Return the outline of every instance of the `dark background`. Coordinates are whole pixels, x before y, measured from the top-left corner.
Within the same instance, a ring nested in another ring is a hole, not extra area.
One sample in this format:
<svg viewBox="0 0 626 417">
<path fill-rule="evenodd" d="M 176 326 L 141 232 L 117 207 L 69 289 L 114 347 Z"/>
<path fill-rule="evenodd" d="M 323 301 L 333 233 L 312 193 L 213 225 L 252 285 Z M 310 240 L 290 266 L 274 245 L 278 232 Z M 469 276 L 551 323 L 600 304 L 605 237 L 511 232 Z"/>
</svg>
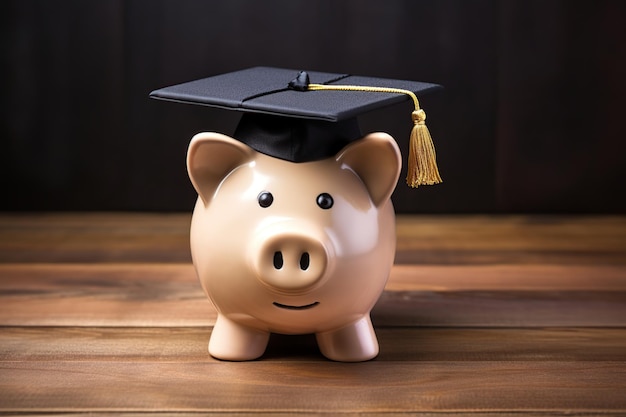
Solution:
<svg viewBox="0 0 626 417">
<path fill-rule="evenodd" d="M 190 211 L 196 198 L 183 165 L 190 136 L 206 129 L 231 134 L 239 116 L 228 112 L 148 100 L 148 93 L 156 88 L 253 66 L 263 65 L 435 82 L 445 85 L 444 92 L 421 98 L 436 145 L 444 184 L 412 191 L 401 182 L 393 196 L 398 212 L 473 213 L 626 213 L 626 145 L 626 3 L 620 0 L 587 2 L 543 0 L 321 1 L 269 0 L 186 1 L 174 0 L 40 1 L 3 1 L 0 7 L 2 62 L 0 72 L 2 210 L 111 210 Z M 363 131 L 384 130 L 398 138 L 402 151 L 406 153 L 411 105 L 369 113 L 362 121 Z"/>
</svg>

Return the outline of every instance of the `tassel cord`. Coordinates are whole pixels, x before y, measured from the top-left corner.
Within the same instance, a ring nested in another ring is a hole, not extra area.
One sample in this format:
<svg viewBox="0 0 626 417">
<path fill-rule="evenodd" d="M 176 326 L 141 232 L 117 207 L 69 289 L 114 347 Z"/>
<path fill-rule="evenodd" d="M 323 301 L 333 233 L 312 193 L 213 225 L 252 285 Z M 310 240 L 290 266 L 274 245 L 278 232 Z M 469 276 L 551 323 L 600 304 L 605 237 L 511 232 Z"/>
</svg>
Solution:
<svg viewBox="0 0 626 417">
<path fill-rule="evenodd" d="M 309 84 L 307 89 L 314 91 L 326 90 L 335 91 L 353 91 L 374 92 L 398 94 L 404 94 L 410 96 L 414 103 L 415 109 L 416 111 L 420 111 L 419 102 L 416 95 L 412 91 L 404 89 L 381 87 L 350 85 L 337 85 L 315 84 Z"/>
<path fill-rule="evenodd" d="M 415 108 L 412 114 L 413 128 L 410 135 L 409 148 L 408 167 L 406 181 L 410 187 L 416 188 L 422 185 L 434 185 L 442 182 L 436 163 L 436 156 L 434 147 L 431 136 L 425 123 L 426 117 L 426 113 L 420 108 L 418 98 L 412 91 L 403 89 L 370 86 L 344 85 L 308 84 L 307 89 L 313 91 L 329 90 L 332 91 L 351 91 L 374 92 L 398 94 L 404 94 L 410 96 L 413 101 Z"/>
</svg>

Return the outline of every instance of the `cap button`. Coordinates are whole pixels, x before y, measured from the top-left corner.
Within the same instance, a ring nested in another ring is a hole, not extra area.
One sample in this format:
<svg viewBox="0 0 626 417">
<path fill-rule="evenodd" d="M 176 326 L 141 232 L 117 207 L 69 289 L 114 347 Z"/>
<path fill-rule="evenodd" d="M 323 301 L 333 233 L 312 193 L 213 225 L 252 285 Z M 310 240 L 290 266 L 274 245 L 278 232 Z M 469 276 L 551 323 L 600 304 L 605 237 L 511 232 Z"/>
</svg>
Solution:
<svg viewBox="0 0 626 417">
<path fill-rule="evenodd" d="M 310 83 L 309 74 L 305 71 L 300 71 L 296 78 L 295 78 L 288 83 L 288 88 L 298 91 L 307 91 Z"/>
</svg>

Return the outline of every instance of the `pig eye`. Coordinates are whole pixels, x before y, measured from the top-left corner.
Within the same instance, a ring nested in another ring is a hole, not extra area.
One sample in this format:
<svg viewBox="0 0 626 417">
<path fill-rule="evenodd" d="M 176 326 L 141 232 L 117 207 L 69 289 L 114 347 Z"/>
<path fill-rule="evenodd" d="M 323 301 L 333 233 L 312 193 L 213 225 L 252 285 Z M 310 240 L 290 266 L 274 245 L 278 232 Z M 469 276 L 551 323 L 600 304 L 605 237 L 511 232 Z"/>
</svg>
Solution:
<svg viewBox="0 0 626 417">
<path fill-rule="evenodd" d="M 270 192 L 266 191 L 264 191 L 259 194 L 257 198 L 259 204 L 262 208 L 266 208 L 270 206 L 273 202 L 273 196 Z"/>
<path fill-rule="evenodd" d="M 334 201 L 331 195 L 327 193 L 320 193 L 322 194 L 318 195 L 316 201 L 318 206 L 323 209 L 330 209 L 333 205 Z"/>
</svg>

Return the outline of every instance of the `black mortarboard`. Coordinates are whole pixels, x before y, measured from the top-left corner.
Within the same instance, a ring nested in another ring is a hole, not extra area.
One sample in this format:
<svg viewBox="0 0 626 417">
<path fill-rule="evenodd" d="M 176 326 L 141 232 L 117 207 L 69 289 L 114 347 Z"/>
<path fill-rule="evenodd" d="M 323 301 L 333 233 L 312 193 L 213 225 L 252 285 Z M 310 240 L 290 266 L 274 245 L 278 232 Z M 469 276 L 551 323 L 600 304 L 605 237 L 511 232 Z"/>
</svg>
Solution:
<svg viewBox="0 0 626 417">
<path fill-rule="evenodd" d="M 357 122 L 357 115 L 407 100 L 407 95 L 413 98 L 416 107 L 413 118 L 416 127 L 424 128 L 425 115 L 419 107 L 416 95 L 440 88 L 437 84 L 310 71 L 306 72 L 267 67 L 254 67 L 159 89 L 150 94 L 150 98 L 214 107 L 244 112 L 233 137 L 260 152 L 293 162 L 305 162 L 326 158 L 334 155 L 347 144 L 362 137 Z M 427 143 L 419 151 L 411 150 L 409 158 L 417 158 L 413 163 L 418 165 L 431 164 L 436 168 L 432 143 L 426 129 Z M 439 173 L 435 172 L 424 178 L 407 179 L 410 185 L 415 186 L 440 182 Z M 429 162 L 421 161 L 424 152 L 433 152 Z"/>
</svg>

